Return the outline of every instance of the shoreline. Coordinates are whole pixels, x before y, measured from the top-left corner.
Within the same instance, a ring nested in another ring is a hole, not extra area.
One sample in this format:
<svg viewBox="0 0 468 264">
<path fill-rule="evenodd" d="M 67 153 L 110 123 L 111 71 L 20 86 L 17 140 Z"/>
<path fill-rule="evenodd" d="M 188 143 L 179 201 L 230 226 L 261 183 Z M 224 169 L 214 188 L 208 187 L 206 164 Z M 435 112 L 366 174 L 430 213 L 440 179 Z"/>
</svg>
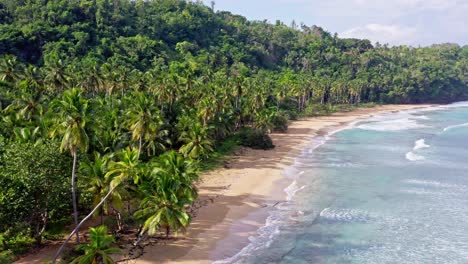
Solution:
<svg viewBox="0 0 468 264">
<path fill-rule="evenodd" d="M 257 150 L 242 148 L 229 158 L 229 168 L 219 168 L 202 175 L 202 181 L 199 185 L 199 200 L 196 215 L 185 236 L 176 241 L 171 241 L 145 246 L 143 255 L 136 259 L 123 262 L 140 264 L 155 263 L 210 263 L 232 257 L 249 244 L 249 237 L 256 234 L 258 229 L 264 225 L 271 208 L 278 203 L 286 200 L 284 189 L 291 184 L 291 180 L 284 176 L 285 169 L 291 166 L 295 160 L 310 143 L 315 138 L 343 128 L 354 122 L 379 114 L 429 107 L 434 105 L 385 105 L 367 108 L 360 108 L 347 112 L 339 112 L 326 116 L 306 118 L 291 122 L 287 133 L 272 133 L 271 137 L 276 147 L 271 150 Z"/>
</svg>

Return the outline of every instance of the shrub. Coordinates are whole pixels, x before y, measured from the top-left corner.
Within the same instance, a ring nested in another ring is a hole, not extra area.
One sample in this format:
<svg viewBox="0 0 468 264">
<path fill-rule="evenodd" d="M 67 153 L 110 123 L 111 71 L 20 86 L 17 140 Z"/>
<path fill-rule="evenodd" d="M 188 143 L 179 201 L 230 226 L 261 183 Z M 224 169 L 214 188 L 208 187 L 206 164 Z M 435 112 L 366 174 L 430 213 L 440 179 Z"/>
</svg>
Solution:
<svg viewBox="0 0 468 264">
<path fill-rule="evenodd" d="M 8 250 L 6 251 L 11 251 L 11 253 L 16 255 L 25 253 L 34 245 L 35 241 L 35 239 L 31 238 L 27 232 L 20 232 L 13 235 L 6 237 L 5 235 L 4 241 L 1 243 L 6 246 Z"/>
<path fill-rule="evenodd" d="M 14 142 L 6 144 L 0 157 L 0 230 L 9 249 L 12 249 L 15 254 L 22 253 L 35 242 L 40 244 L 44 234 L 43 232 L 48 226 L 70 214 L 71 208 L 70 204 L 69 179 L 68 180 L 70 158 L 57 152 L 58 143 L 51 142 L 36 144 Z"/>
<path fill-rule="evenodd" d="M 264 131 L 250 128 L 243 128 L 239 133 L 239 134 L 241 141 L 241 145 L 255 149 L 263 149 L 265 150 L 274 148 L 273 142 L 272 141 L 269 135 L 265 132 Z"/>
<path fill-rule="evenodd" d="M 276 113 L 272 118 L 273 130 L 277 132 L 286 132 L 288 128 L 288 120 L 287 116 L 283 113 L 279 112 L 280 113 Z"/>
<path fill-rule="evenodd" d="M 13 262 L 14 256 L 13 252 L 10 250 L 6 250 L 4 251 L 0 251 L 0 264 L 9 264 Z"/>
</svg>

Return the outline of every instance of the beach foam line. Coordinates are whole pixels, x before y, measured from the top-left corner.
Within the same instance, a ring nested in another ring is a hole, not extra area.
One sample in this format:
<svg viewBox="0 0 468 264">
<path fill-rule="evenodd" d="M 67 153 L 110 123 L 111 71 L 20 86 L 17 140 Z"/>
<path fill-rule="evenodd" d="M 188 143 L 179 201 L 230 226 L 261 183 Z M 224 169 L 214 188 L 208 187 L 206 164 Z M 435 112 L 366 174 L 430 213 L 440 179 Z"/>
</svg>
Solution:
<svg viewBox="0 0 468 264">
<path fill-rule="evenodd" d="M 266 248 L 270 247 L 271 243 L 273 242 L 275 237 L 279 234 L 280 230 L 279 229 L 283 221 L 283 217 L 277 212 L 270 212 L 270 216 L 266 220 L 265 226 L 260 227 L 255 236 L 249 236 L 249 244 L 236 254 L 234 256 L 212 262 L 214 264 L 220 264 L 243 263 L 241 258 L 247 257 L 253 254 L 253 252 Z"/>
<path fill-rule="evenodd" d="M 287 201 L 291 201 L 296 194 L 298 192 L 306 187 L 306 185 L 304 185 L 300 187 L 298 187 L 297 182 L 295 179 L 292 183 L 286 188 L 284 190 L 286 193 L 287 194 L 286 199 Z"/>
</svg>

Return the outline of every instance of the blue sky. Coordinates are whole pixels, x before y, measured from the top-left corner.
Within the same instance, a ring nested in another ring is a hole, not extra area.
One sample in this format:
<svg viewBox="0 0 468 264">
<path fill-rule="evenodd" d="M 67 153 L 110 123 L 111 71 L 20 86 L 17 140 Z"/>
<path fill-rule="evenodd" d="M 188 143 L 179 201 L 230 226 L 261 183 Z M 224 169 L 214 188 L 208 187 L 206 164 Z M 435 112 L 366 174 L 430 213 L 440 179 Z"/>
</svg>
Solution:
<svg viewBox="0 0 468 264">
<path fill-rule="evenodd" d="M 289 25 L 293 19 L 298 24 L 302 22 L 310 26 L 317 25 L 332 33 L 337 32 L 339 36 L 346 37 L 367 38 L 374 42 L 387 43 L 391 45 L 400 45 L 425 46 L 436 43 L 443 43 L 450 42 L 468 46 L 468 0 L 215 0 L 215 10 L 228 10 L 233 13 L 242 15 L 250 19 L 261 20 L 268 19 L 271 23 L 278 19 Z M 211 1 L 203 0 L 208 6 Z"/>
</svg>

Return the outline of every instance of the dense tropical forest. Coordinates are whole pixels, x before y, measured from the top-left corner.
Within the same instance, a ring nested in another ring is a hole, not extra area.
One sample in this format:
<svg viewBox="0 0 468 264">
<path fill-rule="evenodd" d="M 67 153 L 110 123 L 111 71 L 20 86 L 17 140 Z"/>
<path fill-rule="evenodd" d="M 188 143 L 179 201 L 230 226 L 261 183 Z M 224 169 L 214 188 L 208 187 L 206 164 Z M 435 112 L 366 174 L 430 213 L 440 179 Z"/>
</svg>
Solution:
<svg viewBox="0 0 468 264">
<path fill-rule="evenodd" d="M 196 183 L 200 171 L 209 168 L 225 153 L 238 145 L 266 149 L 274 147 L 268 134 L 273 131 L 286 132 L 288 121 L 301 116 L 311 116 L 361 104 L 400 103 L 444 103 L 468 98 L 468 48 L 452 44 L 435 45 L 430 47 L 391 47 L 357 39 L 342 39 L 316 26 L 250 21 L 241 16 L 215 10 L 215 3 L 208 7 L 202 3 L 177 0 L 0 0 L 0 263 L 6 262 L 47 240 L 60 239 L 95 208 L 92 215 L 104 225 L 90 230 L 91 238 L 102 242 L 83 245 L 77 248 L 78 261 L 89 259 L 103 261 L 118 250 L 110 246 L 115 238 L 108 236 L 108 227 L 117 238 L 126 229 L 136 228 L 136 241 L 150 235 L 171 236 L 184 230 L 191 220 L 190 209 L 197 197 Z"/>
</svg>

